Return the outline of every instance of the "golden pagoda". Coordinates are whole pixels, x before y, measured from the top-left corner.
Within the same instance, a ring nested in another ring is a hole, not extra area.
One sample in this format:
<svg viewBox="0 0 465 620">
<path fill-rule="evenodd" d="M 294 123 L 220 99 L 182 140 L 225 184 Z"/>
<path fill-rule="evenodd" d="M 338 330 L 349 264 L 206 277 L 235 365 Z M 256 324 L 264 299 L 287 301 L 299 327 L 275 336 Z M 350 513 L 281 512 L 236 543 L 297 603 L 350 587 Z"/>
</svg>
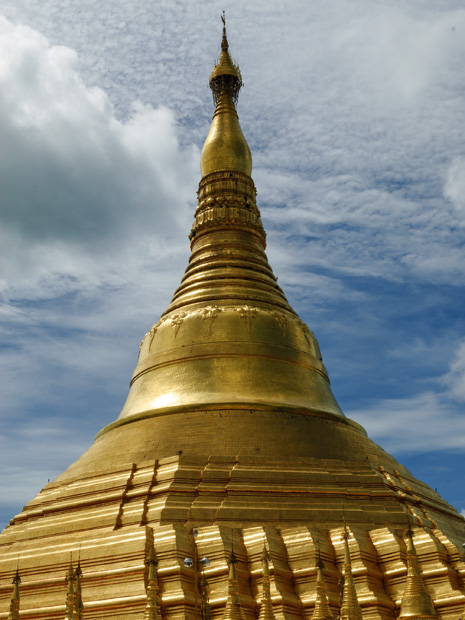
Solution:
<svg viewBox="0 0 465 620">
<path fill-rule="evenodd" d="M 167 310 L 143 338 L 127 401 L 117 420 L 102 430 L 82 457 L 39 493 L 0 535 L 0 618 L 18 617 L 30 620 L 101 619 L 220 620 L 224 618 L 299 620 L 324 617 L 382 620 L 411 617 L 459 620 L 465 607 L 464 519 L 450 505 L 368 438 L 363 428 L 343 415 L 334 397 L 316 338 L 290 306 L 271 269 L 265 253 L 266 240 L 251 176 L 252 158 L 235 109 L 242 82 L 240 72 L 230 55 L 224 27 L 220 58 L 209 78 L 215 104 L 213 122 L 201 154 L 201 179 L 191 235 L 191 254 L 187 270 Z M 19 610 L 19 581 L 11 586 L 19 562 L 21 570 L 21 602 Z M 68 565 L 71 553 L 80 554 L 79 571 Z M 263 548 L 272 563 L 272 573 L 263 557 Z"/>
</svg>

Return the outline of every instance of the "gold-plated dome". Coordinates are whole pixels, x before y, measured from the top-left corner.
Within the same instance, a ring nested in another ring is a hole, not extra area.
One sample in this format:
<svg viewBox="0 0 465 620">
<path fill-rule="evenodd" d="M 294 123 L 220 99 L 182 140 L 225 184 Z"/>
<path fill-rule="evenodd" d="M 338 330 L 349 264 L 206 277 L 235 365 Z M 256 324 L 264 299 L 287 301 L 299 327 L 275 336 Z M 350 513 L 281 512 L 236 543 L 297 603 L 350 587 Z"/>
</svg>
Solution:
<svg viewBox="0 0 465 620">
<path fill-rule="evenodd" d="M 302 415 L 312 414 L 335 418 L 363 432 L 359 426 L 346 419 L 334 398 L 315 336 L 291 308 L 270 267 L 265 252 L 266 238 L 256 201 L 256 190 L 250 175 L 251 164 L 250 151 L 241 131 L 234 105 L 241 82 L 240 74 L 229 55 L 226 33 L 223 27 L 222 53 L 209 81 L 218 105 L 202 155 L 202 176 L 198 193 L 198 203 L 190 236 L 192 253 L 186 272 L 167 310 L 144 338 L 127 401 L 116 424 L 125 423 L 130 419 L 153 416 L 188 408 L 224 408 L 226 404 L 238 409 L 258 408 L 264 410 L 287 408 Z M 229 434 L 227 441 L 230 450 L 236 451 L 245 447 L 242 438 Z"/>
</svg>

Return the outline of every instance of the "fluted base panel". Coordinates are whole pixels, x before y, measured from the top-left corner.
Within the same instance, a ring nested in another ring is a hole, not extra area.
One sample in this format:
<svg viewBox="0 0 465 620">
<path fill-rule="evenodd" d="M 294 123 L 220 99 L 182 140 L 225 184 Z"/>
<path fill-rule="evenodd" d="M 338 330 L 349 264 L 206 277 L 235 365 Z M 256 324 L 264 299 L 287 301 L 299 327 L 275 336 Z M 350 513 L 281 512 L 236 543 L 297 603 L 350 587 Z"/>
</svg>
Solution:
<svg viewBox="0 0 465 620">
<path fill-rule="evenodd" d="M 350 545 L 355 583 L 364 618 L 396 618 L 406 581 L 405 538 L 409 513 L 424 581 L 440 617 L 457 620 L 465 606 L 463 591 L 465 566 L 458 549 L 465 538 L 464 519 L 427 486 L 394 467 L 392 456 L 385 461 L 296 458 L 286 462 L 263 457 L 189 457 L 183 454 L 150 462 L 145 461 L 102 474 L 52 482 L 35 498 L 0 536 L 1 618 L 7 618 L 12 578 L 19 560 L 21 579 L 21 618 L 64 619 L 66 594 L 66 575 L 71 553 L 75 565 L 80 554 L 85 619 L 142 619 L 146 602 L 146 557 L 153 542 L 158 565 L 162 618 L 194 620 L 194 570 L 183 566 L 184 557 L 208 557 L 211 563 L 207 570 L 213 618 L 222 618 L 228 590 L 227 562 L 233 548 L 236 556 L 241 602 L 247 620 L 257 619 L 261 601 L 261 557 L 265 544 L 270 556 L 273 607 L 277 619 L 310 620 L 315 600 L 316 556 L 320 546 L 330 603 L 336 618 L 340 602 L 340 581 L 344 559 L 342 538 L 344 519 L 350 532 Z M 193 526 L 199 530 L 196 539 L 192 535 Z"/>
</svg>

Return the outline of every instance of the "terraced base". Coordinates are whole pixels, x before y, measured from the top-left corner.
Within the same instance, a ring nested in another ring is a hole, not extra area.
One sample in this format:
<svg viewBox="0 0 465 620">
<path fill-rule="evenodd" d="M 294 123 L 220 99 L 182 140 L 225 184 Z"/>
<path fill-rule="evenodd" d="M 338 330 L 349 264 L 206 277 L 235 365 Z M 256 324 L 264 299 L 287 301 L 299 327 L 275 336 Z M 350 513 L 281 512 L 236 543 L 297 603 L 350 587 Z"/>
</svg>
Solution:
<svg viewBox="0 0 465 620">
<path fill-rule="evenodd" d="M 210 601 L 214 618 L 222 618 L 228 590 L 228 562 L 234 542 L 241 601 L 247 620 L 256 619 L 261 601 L 262 553 L 265 542 L 270 554 L 273 608 L 278 619 L 310 619 L 315 601 L 316 557 L 318 544 L 321 551 L 329 599 L 336 618 L 340 603 L 340 580 L 343 563 L 343 522 L 348 523 L 354 578 L 364 618 L 396 618 L 406 583 L 405 540 L 408 513 L 414 526 L 414 539 L 425 584 L 440 617 L 457 620 L 465 607 L 464 585 L 465 564 L 459 552 L 465 529 L 463 518 L 427 486 L 413 478 L 404 468 L 394 469 L 392 456 L 385 461 L 296 458 L 290 463 L 263 457 L 192 457 L 180 455 L 129 465 L 108 473 L 71 479 L 65 474 L 49 485 L 18 515 L 0 536 L 1 618 L 7 618 L 12 578 L 19 556 L 21 577 L 21 618 L 65 618 L 66 576 L 71 552 L 75 563 L 80 553 L 85 619 L 117 618 L 124 619 L 143 618 L 146 601 L 147 555 L 153 540 L 157 562 L 163 619 L 194 618 L 194 571 L 183 566 L 184 557 L 194 557 L 196 544 L 198 557 L 208 556 L 211 562 L 206 574 L 210 587 Z M 192 537 L 192 527 L 198 527 L 198 537 Z"/>
</svg>

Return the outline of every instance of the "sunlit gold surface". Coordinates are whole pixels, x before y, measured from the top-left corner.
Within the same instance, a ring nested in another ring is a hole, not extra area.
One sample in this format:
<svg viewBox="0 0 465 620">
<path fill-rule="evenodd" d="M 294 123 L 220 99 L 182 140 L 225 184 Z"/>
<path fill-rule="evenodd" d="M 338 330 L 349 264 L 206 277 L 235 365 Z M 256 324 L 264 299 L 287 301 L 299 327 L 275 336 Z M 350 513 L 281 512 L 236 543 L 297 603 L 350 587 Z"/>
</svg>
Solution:
<svg viewBox="0 0 465 620">
<path fill-rule="evenodd" d="M 10 603 L 10 608 L 8 616 L 8 620 L 19 620 L 20 598 L 19 587 L 20 581 L 19 572 L 17 569 L 15 576 L 13 580 L 13 590 Z"/>
<path fill-rule="evenodd" d="M 202 176 L 220 170 L 234 170 L 250 175 L 252 168 L 252 158 L 251 153 L 240 126 L 237 113 L 231 95 L 222 92 L 213 117 L 213 121 L 208 136 L 201 153 L 201 170 Z"/>
<path fill-rule="evenodd" d="M 273 609 L 271 591 L 271 583 L 268 556 L 268 551 L 264 545 L 263 555 L 262 586 L 262 595 L 260 603 L 260 610 L 258 620 L 277 620 Z"/>
<path fill-rule="evenodd" d="M 428 619 L 436 618 L 436 614 L 432 600 L 424 585 L 413 540 L 413 536 L 410 530 L 407 537 L 407 565 L 408 569 L 406 586 L 404 594 L 403 594 L 399 618 L 415 620 L 423 618 Z"/>
<path fill-rule="evenodd" d="M 223 620 L 245 620 L 245 618 L 240 599 L 239 594 L 238 582 L 236 568 L 236 560 L 235 555 L 232 554 L 229 565 L 229 577 L 228 596 L 224 613 L 222 617 Z"/>
<path fill-rule="evenodd" d="M 242 85 L 242 81 L 239 69 L 233 62 L 229 54 L 225 30 L 223 35 L 221 56 L 210 77 L 210 82 L 216 106 L 212 124 L 201 154 L 201 171 L 202 177 L 217 171 L 234 171 L 243 173 L 250 176 L 252 168 L 252 159 L 250 149 L 244 136 L 239 122 L 234 102 Z"/>
<path fill-rule="evenodd" d="M 0 619 L 6 619 L 11 600 L 13 619 L 62 620 L 71 609 L 72 582 L 65 583 L 71 554 L 81 562 L 82 620 L 128 619 L 196 620 L 195 572 L 183 565 L 184 557 L 208 557 L 211 563 L 203 574 L 209 585 L 209 606 L 213 620 L 243 616 L 245 620 L 307 620 L 332 616 L 356 620 L 380 620 L 437 616 L 442 620 L 458 620 L 465 607 L 465 565 L 461 546 L 465 539 L 465 520 L 451 506 L 367 437 L 363 429 L 343 415 L 333 395 L 316 338 L 288 304 L 265 256 L 265 235 L 250 174 L 251 158 L 233 106 L 242 81 L 237 67 L 231 61 L 224 32 L 221 58 L 210 79 L 218 107 L 202 156 L 202 174 L 191 236 L 192 254 L 183 279 L 167 310 L 143 339 L 127 402 L 117 420 L 100 432 L 92 446 L 58 478 L 43 489 L 0 535 Z M 319 555 L 324 564 L 324 582 L 316 577 Z M 237 559 L 232 580 L 227 566 L 233 552 Z M 11 585 L 19 561 L 21 584 Z M 405 532 L 410 526 L 414 530 L 414 548 Z M 270 563 L 263 566 L 264 548 Z"/>
<path fill-rule="evenodd" d="M 11 593 L 11 577 L 20 556 L 22 617 L 65 618 L 66 576 L 70 553 L 81 555 L 84 618 L 142 618 L 146 607 L 145 564 L 153 538 L 161 600 L 161 615 L 167 618 L 193 618 L 193 575 L 182 564 L 184 557 L 193 557 L 193 544 L 197 545 L 198 557 L 208 556 L 212 562 L 205 572 L 210 586 L 210 603 L 214 618 L 223 617 L 228 591 L 228 563 L 234 542 L 239 598 L 246 620 L 254 619 L 261 597 L 263 544 L 267 545 L 272 563 L 270 581 L 274 615 L 309 620 L 315 606 L 317 547 L 323 559 L 327 595 L 334 617 L 338 612 L 341 593 L 339 581 L 345 566 L 343 519 L 348 523 L 354 577 L 364 617 L 393 618 L 400 608 L 407 584 L 406 507 L 410 511 L 423 582 L 441 617 L 457 620 L 464 606 L 463 585 L 465 565 L 458 549 L 463 537 L 463 520 L 435 493 L 404 471 L 395 473 L 394 461 L 386 455 L 384 471 L 368 460 L 303 458 L 280 462 L 269 457 L 188 457 L 184 455 L 112 469 L 110 473 L 80 475 L 77 479 L 51 482 L 0 537 L 2 586 L 0 592 L 6 613 Z M 200 530 L 195 542 L 189 532 L 194 525 Z"/>
<path fill-rule="evenodd" d="M 345 531 L 343 536 L 344 542 L 344 572 L 343 579 L 342 598 L 340 612 L 340 620 L 362 620 L 363 617 L 360 605 L 358 600 L 357 593 L 353 578 L 349 544 L 349 533 Z"/>
<path fill-rule="evenodd" d="M 315 603 L 312 615 L 312 620 L 334 620 L 329 604 L 326 592 L 326 585 L 324 579 L 323 571 L 324 563 L 319 559 L 317 565 L 316 592 L 316 596 Z"/>
<path fill-rule="evenodd" d="M 128 398 L 119 419 L 142 414 L 153 415 L 168 408 L 233 404 L 296 407 L 314 412 L 344 417 L 331 391 L 328 377 L 315 336 L 290 307 L 268 263 L 265 251 L 265 236 L 255 198 L 255 188 L 251 179 L 242 173 L 234 172 L 210 174 L 203 178 L 199 190 L 199 202 L 191 235 L 192 254 L 184 277 L 167 311 L 146 335 L 141 344 L 138 365 L 134 373 Z"/>
<path fill-rule="evenodd" d="M 146 563 L 148 567 L 147 584 L 147 598 L 146 607 L 144 615 L 144 620 L 160 620 L 159 605 L 159 597 L 158 595 L 159 591 L 156 567 L 157 569 L 157 563 L 154 551 L 153 544 L 150 544 L 149 556 Z"/>
</svg>

